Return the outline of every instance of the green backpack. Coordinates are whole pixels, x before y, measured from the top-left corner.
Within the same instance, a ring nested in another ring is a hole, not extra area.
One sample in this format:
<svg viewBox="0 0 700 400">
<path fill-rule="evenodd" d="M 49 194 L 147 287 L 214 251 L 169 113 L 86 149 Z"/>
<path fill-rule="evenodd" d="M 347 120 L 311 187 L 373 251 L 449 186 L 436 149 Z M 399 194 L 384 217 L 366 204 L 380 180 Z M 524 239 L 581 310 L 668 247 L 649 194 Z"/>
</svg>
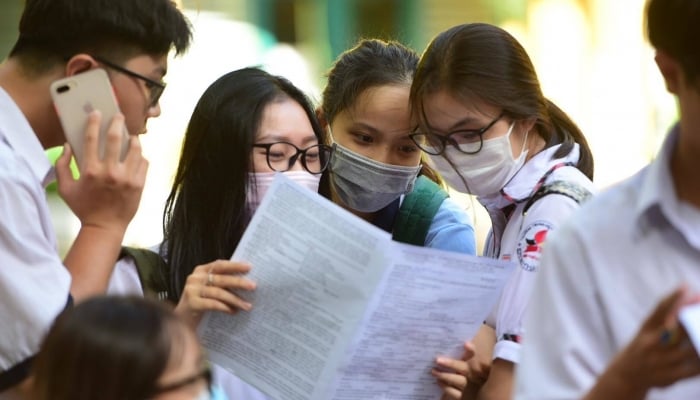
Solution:
<svg viewBox="0 0 700 400">
<path fill-rule="evenodd" d="M 421 246 L 425 245 L 425 240 L 429 229 L 434 217 L 445 199 L 449 197 L 448 193 L 435 182 L 424 176 L 419 176 L 412 191 L 406 195 L 398 212 L 393 231 L 393 239 L 400 242 Z"/>
</svg>

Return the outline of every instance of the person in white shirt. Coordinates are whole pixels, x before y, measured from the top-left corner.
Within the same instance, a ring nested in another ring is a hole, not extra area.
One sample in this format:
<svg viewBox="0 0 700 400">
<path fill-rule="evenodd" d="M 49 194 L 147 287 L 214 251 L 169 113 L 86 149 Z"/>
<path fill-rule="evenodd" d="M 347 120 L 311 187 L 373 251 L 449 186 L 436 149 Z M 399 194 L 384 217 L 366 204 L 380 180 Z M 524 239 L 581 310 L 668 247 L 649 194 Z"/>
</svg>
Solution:
<svg viewBox="0 0 700 400">
<path fill-rule="evenodd" d="M 507 399 L 511 395 L 515 365 L 519 362 L 521 342 L 529 333 L 523 329 L 523 317 L 527 308 L 542 249 L 549 233 L 567 219 L 592 192 L 593 160 L 584 135 L 565 113 L 543 96 L 534 68 L 527 54 L 518 41 L 501 28 L 487 24 L 475 23 L 456 26 L 441 33 L 431 42 L 421 58 L 411 89 L 412 108 L 418 127 L 411 137 L 430 157 L 437 170 L 454 189 L 475 195 L 491 216 L 492 226 L 484 251 L 485 256 L 516 262 L 518 266 L 503 291 L 498 302 L 464 357 L 476 354 L 469 367 L 465 361 L 439 357 L 433 374 L 444 387 L 444 399 L 471 398 L 478 395 L 480 399 Z"/>
<path fill-rule="evenodd" d="M 515 398 L 519 400 L 578 399 L 700 399 L 700 358 L 678 320 L 678 312 L 683 305 L 699 302 L 700 282 L 700 183 L 697 176 L 700 166 L 700 53 L 697 40 L 700 36 L 700 2 L 693 0 L 651 0 L 647 5 L 647 26 L 649 39 L 656 50 L 655 59 L 669 91 L 677 97 L 680 110 L 680 122 L 672 128 L 656 160 L 635 175 L 590 202 L 549 242 L 542 259 L 542 271 L 536 283 L 530 311 L 526 323 L 528 334 L 518 372 Z"/>
<path fill-rule="evenodd" d="M 42 339 L 57 314 L 74 302 L 104 291 L 118 254 L 125 229 L 136 211 L 144 184 L 148 163 L 143 157 L 137 135 L 144 132 L 147 119 L 160 115 L 158 99 L 164 88 L 162 80 L 167 68 L 167 55 L 173 46 L 179 54 L 188 47 L 191 36 L 189 23 L 170 0 L 32 0 L 26 2 L 19 26 L 19 37 L 8 57 L 0 66 L 0 322 L 0 398 L 10 398 L 16 395 Z M 97 138 L 100 119 L 99 112 L 91 112 L 87 125 L 80 179 L 73 179 L 69 166 L 72 150 L 66 145 L 54 171 L 44 153 L 46 148 L 63 145 L 66 139 L 52 102 L 49 87 L 53 81 L 96 68 L 104 68 L 107 72 L 122 112 L 111 121 L 104 159 L 98 159 Z M 58 192 L 81 222 L 81 228 L 63 261 L 59 256 L 43 187 L 58 177 Z M 120 162 L 119 151 L 124 126 L 132 134 L 126 158 Z"/>
</svg>

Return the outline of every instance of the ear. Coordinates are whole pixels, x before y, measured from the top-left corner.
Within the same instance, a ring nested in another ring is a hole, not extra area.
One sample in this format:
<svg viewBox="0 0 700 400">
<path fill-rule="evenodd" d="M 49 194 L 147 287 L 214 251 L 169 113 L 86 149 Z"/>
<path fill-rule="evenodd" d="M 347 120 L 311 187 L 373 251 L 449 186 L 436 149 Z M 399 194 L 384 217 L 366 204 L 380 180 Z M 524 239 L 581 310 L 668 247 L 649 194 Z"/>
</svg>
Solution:
<svg viewBox="0 0 700 400">
<path fill-rule="evenodd" d="M 656 63 L 665 81 L 666 87 L 669 92 L 676 95 L 681 84 L 682 75 L 682 71 L 678 62 L 662 50 L 657 50 L 655 58 Z"/>
<path fill-rule="evenodd" d="M 65 68 L 65 76 L 71 76 L 86 71 L 93 68 L 97 68 L 98 64 L 91 55 L 86 54 L 82 53 L 72 56 L 67 62 Z"/>
<path fill-rule="evenodd" d="M 328 122 L 323 111 L 321 107 L 317 107 L 315 111 L 316 116 L 321 126 L 324 130 L 327 130 L 328 126 Z"/>
</svg>

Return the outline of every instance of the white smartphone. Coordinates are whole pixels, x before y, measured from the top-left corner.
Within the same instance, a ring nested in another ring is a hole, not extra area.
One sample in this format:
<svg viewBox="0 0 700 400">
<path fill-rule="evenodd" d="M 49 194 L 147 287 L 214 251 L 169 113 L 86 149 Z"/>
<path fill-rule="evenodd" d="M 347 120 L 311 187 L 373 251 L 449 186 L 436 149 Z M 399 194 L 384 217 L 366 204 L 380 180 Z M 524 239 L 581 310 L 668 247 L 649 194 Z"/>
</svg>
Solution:
<svg viewBox="0 0 700 400">
<path fill-rule="evenodd" d="M 98 150 L 99 159 L 102 159 L 105 151 L 107 131 L 115 114 L 120 111 L 114 92 L 106 72 L 100 68 L 95 68 L 84 72 L 52 82 L 50 89 L 55 108 L 62 126 L 66 139 L 71 146 L 78 166 L 82 165 L 84 141 L 89 113 L 98 109 L 102 114 L 99 133 Z M 124 130 L 120 155 L 120 161 L 125 158 L 128 147 L 129 136 L 125 126 Z"/>
</svg>

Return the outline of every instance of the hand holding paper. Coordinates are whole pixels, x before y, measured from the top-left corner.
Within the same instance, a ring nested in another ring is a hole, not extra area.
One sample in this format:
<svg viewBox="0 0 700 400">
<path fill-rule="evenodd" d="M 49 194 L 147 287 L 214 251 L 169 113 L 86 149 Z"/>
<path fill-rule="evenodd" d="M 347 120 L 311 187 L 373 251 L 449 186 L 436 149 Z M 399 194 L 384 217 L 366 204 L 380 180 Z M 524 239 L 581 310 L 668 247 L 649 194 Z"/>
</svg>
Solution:
<svg viewBox="0 0 700 400">
<path fill-rule="evenodd" d="M 221 313 L 207 313 L 198 330 L 212 360 L 276 400 L 342 400 L 394 398 L 417 400 L 434 400 L 441 391 L 430 373 L 436 355 L 459 357 L 463 350 L 458 344 L 473 336 L 496 300 L 513 267 L 510 263 L 392 242 L 389 234 L 356 217 L 329 201 L 279 175 L 262 202 L 233 255 L 232 260 L 246 260 L 255 266 L 247 276 L 258 284 L 255 292 L 238 294 L 256 307 L 249 313 L 238 313 L 233 316 Z"/>
</svg>

